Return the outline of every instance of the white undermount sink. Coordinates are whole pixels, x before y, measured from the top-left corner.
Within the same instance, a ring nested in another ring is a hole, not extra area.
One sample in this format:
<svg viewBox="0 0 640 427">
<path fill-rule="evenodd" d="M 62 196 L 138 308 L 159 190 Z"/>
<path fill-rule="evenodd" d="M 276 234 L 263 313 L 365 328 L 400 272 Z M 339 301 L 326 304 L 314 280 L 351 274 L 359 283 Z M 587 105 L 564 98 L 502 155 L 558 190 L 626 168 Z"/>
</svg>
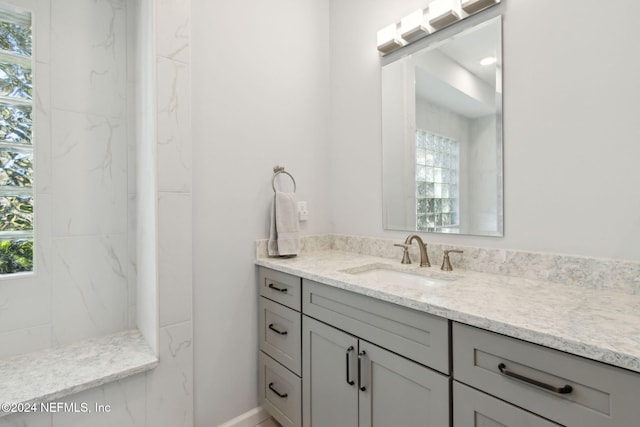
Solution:
<svg viewBox="0 0 640 427">
<path fill-rule="evenodd" d="M 371 264 L 349 269 L 342 271 L 344 272 L 388 284 L 419 286 L 441 286 L 455 281 L 458 278 L 454 276 L 448 277 L 442 277 L 445 273 L 436 275 L 428 271 L 417 270 L 407 271 L 403 271 L 391 265 L 383 264 Z"/>
</svg>

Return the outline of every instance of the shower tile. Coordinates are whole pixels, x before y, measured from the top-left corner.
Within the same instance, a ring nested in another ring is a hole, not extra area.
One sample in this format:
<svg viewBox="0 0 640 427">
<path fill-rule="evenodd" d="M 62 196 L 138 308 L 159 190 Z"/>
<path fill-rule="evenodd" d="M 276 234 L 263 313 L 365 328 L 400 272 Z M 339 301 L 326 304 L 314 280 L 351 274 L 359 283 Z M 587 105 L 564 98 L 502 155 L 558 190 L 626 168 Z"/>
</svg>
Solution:
<svg viewBox="0 0 640 427">
<path fill-rule="evenodd" d="M 127 268 L 127 238 L 125 234 L 97 237 L 77 237 L 54 239 L 54 246 L 52 301 L 53 339 L 55 345 L 67 344 L 74 341 L 121 331 L 126 328 L 128 312 Z"/>
<path fill-rule="evenodd" d="M 128 247 L 127 269 L 128 293 L 127 302 L 129 310 L 127 325 L 128 330 L 136 328 L 136 299 L 138 278 L 137 275 L 137 235 L 136 230 L 137 220 L 136 213 L 137 209 L 136 194 L 129 194 L 128 199 L 128 226 L 127 241 Z"/>
<path fill-rule="evenodd" d="M 192 271 L 191 267 L 192 251 L 191 239 L 192 235 L 192 200 L 190 194 L 180 193 L 160 193 L 158 201 L 158 227 L 160 231 L 160 237 L 158 241 L 158 280 L 160 308 L 160 327 L 189 320 L 192 316 Z"/>
<path fill-rule="evenodd" d="M 25 328 L 5 333 L 0 333 L 0 359 L 3 359 L 21 354 L 44 349 L 51 346 L 51 324 L 47 324 L 29 328 Z"/>
<path fill-rule="evenodd" d="M 114 117 L 122 117 L 125 111 L 126 91 L 126 44 L 124 35 L 126 34 L 126 0 L 99 0 L 88 2 L 84 0 L 52 1 L 52 30 L 51 51 L 52 79 L 57 83 L 52 87 L 53 107 L 71 111 L 86 112 Z"/>
<path fill-rule="evenodd" d="M 158 191 L 191 191 L 192 163 L 191 133 L 189 120 L 190 114 L 190 99 L 189 66 L 178 62 L 158 57 L 157 64 L 158 82 L 163 82 L 157 86 L 157 128 L 158 184 Z"/>
<path fill-rule="evenodd" d="M 55 124 L 53 135 L 53 224 L 54 236 L 120 233 L 127 231 L 127 148 L 125 128 L 122 120 L 113 119 L 58 110 L 54 110 L 53 117 Z"/>
<path fill-rule="evenodd" d="M 61 400 L 61 401 L 81 408 L 84 404 L 92 413 L 64 412 L 53 414 L 53 427 L 99 427 L 110 426 L 125 427 L 146 426 L 146 415 L 145 374 L 143 373 L 121 380 L 109 383 L 103 386 L 88 390 Z"/>
<path fill-rule="evenodd" d="M 25 413 L 19 414 L 10 415 L 0 418 L 0 427 L 51 427 L 51 414 L 45 413 Z"/>
<path fill-rule="evenodd" d="M 45 193 L 51 193 L 51 167 L 52 147 L 51 140 L 52 136 L 51 131 L 51 99 L 50 94 L 51 90 L 50 69 L 50 65 L 43 63 L 37 63 L 35 70 L 35 95 L 34 99 L 35 119 L 35 134 L 34 145 L 36 156 L 36 191 L 38 194 Z"/>
<path fill-rule="evenodd" d="M 193 360 L 192 327 L 191 322 L 185 322 L 160 329 L 160 365 L 147 373 L 147 425 L 156 426 L 189 427 L 193 426 Z"/>
<path fill-rule="evenodd" d="M 164 29 L 161 31 L 157 31 L 156 45 L 157 55 L 182 62 L 188 62 L 190 58 L 190 0 L 158 0 L 156 8 L 157 27 Z"/>
</svg>

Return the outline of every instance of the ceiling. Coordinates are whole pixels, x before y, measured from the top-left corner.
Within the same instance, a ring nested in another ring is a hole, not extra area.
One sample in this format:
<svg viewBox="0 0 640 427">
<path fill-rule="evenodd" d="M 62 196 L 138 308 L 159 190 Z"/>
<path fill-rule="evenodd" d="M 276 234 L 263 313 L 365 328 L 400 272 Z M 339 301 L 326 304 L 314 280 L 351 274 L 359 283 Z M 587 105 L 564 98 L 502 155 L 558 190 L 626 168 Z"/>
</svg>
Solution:
<svg viewBox="0 0 640 427">
<path fill-rule="evenodd" d="M 501 48 L 500 25 L 496 25 L 497 21 L 489 21 L 455 35 L 434 47 L 428 47 L 412 55 L 413 61 L 416 67 L 416 93 L 417 97 L 426 99 L 430 102 L 444 107 L 468 118 L 476 118 L 495 113 L 495 95 L 492 95 L 493 100 L 489 102 L 483 101 L 480 97 L 470 95 L 464 88 L 471 81 L 476 81 L 472 84 L 477 87 L 484 86 L 485 92 L 495 94 L 496 90 L 497 70 L 501 65 Z M 498 63 L 486 66 L 481 65 L 480 61 L 487 57 L 496 57 Z M 456 79 L 467 81 L 457 85 Z"/>
</svg>

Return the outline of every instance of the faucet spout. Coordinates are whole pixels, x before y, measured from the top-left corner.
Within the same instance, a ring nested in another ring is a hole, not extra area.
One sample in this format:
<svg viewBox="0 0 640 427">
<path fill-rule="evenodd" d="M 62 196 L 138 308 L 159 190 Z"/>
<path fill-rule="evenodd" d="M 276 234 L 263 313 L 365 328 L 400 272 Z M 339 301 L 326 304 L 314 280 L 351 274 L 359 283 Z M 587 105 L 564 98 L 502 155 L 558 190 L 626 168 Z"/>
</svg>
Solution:
<svg viewBox="0 0 640 427">
<path fill-rule="evenodd" d="M 430 267 L 431 265 L 428 256 L 426 245 L 421 238 L 421 237 L 415 234 L 412 234 L 407 237 L 405 241 L 405 245 L 411 245 L 414 239 L 417 241 L 420 251 L 420 267 Z"/>
</svg>

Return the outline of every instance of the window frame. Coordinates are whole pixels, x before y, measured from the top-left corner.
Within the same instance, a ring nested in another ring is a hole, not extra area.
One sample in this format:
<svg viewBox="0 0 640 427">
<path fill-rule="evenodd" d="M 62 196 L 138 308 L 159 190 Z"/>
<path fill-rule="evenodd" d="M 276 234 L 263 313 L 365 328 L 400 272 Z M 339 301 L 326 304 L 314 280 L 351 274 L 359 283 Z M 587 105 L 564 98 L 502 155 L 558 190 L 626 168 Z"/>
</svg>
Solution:
<svg viewBox="0 0 640 427">
<path fill-rule="evenodd" d="M 30 269 L 17 269 L 0 274 L 0 280 L 12 278 L 22 275 L 32 275 L 36 273 L 36 179 L 36 111 L 35 106 L 36 90 L 35 83 L 36 65 L 34 12 L 32 8 L 17 5 L 10 1 L 0 1 L 0 7 L 5 17 L 13 15 L 17 24 L 22 25 L 28 23 L 30 27 L 31 51 L 29 56 L 24 55 L 0 49 L 0 61 L 6 64 L 16 64 L 30 70 L 31 98 L 25 98 L 0 95 L 0 103 L 9 106 L 28 107 L 30 111 L 30 144 L 0 140 L 0 151 L 26 154 L 30 156 L 31 165 L 30 186 L 14 186 L 8 185 L 0 186 L 0 198 L 22 196 L 32 199 L 30 203 L 31 211 L 28 216 L 32 227 L 27 230 L 0 230 L 0 242 L 31 241 L 31 249 Z"/>
</svg>

